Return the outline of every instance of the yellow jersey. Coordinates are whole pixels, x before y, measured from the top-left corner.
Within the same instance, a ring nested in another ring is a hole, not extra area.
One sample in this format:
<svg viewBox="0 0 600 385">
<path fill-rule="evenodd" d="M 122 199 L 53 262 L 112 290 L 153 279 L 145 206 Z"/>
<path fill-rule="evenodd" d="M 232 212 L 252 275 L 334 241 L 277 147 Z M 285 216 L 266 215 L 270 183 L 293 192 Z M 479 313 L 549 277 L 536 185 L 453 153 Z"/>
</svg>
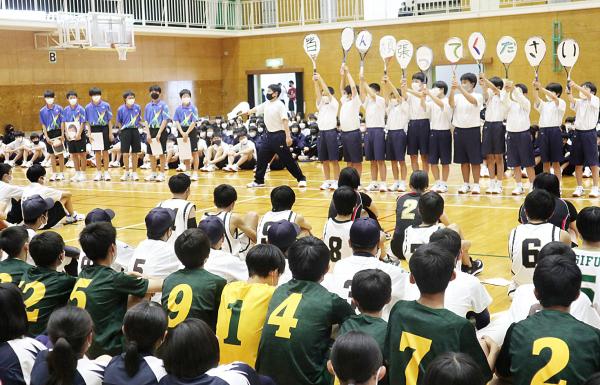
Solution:
<svg viewBox="0 0 600 385">
<path fill-rule="evenodd" d="M 243 282 L 239 281 L 227 284 L 223 290 L 219 307 L 216 331 L 220 347 L 220 364 L 223 365 L 238 361 L 246 363 L 254 368 L 256 361 L 259 345 L 269 303 L 276 288 L 267 284 Z"/>
</svg>

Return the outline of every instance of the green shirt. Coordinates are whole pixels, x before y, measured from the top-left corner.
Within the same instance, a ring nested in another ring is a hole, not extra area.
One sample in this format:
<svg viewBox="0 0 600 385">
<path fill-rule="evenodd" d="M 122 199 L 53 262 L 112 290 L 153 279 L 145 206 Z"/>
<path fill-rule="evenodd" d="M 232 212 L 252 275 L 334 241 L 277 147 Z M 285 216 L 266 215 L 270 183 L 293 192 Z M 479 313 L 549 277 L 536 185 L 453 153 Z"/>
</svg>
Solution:
<svg viewBox="0 0 600 385">
<path fill-rule="evenodd" d="M 276 289 L 268 306 L 267 317 L 262 333 L 257 361 L 257 369 L 260 374 L 270 376 L 277 384 L 296 385 L 325 385 L 333 382 L 326 368 L 327 355 L 331 344 L 331 333 L 333 325 L 342 323 L 354 313 L 347 301 L 332 293 L 316 282 L 293 279 Z"/>
<path fill-rule="evenodd" d="M 168 327 L 173 328 L 181 322 L 188 318 L 195 318 L 203 320 L 215 331 L 216 326 L 217 316 L 223 289 L 227 282 L 224 278 L 215 275 L 203 269 L 190 269 L 184 268 L 173 273 L 165 278 L 162 289 L 162 305 L 168 316 Z"/>
<path fill-rule="evenodd" d="M 515 324 L 512 324 L 508 330 L 496 366 L 497 372 L 504 377 L 512 377 L 514 385 L 527 385 L 535 383 L 559 384 L 581 384 L 594 373 L 600 371 L 600 330 L 579 321 L 569 314 L 554 310 L 542 310 Z"/>
<path fill-rule="evenodd" d="M 36 266 L 28 270 L 23 276 L 21 280 L 20 287 L 23 293 L 29 324 L 29 333 L 33 335 L 38 335 L 45 332 L 47 323 L 51 313 L 56 309 L 66 305 L 72 290 L 76 282 L 76 278 L 64 273 L 50 269 Z"/>
<path fill-rule="evenodd" d="M 121 353 L 123 344 L 121 327 L 126 310 L 129 296 L 143 297 L 146 293 L 148 288 L 148 280 L 128 275 L 122 272 L 117 272 L 108 266 L 93 265 L 83 268 L 70 296 L 71 303 L 88 311 L 94 323 L 94 336 L 92 344 L 87 354 L 91 358 L 95 358 L 101 355 L 106 354 L 113 356 Z"/>
<path fill-rule="evenodd" d="M 339 336 L 351 331 L 361 331 L 373 337 L 377 342 L 383 354 L 386 334 L 388 325 L 387 322 L 380 318 L 364 314 L 358 314 L 360 315 L 355 315 L 347 319 L 342 325 L 340 329 Z"/>
<path fill-rule="evenodd" d="M 0 283 L 13 283 L 19 285 L 22 275 L 29 270 L 33 266 L 20 259 L 16 258 L 8 258 L 0 263 Z"/>
<path fill-rule="evenodd" d="M 480 367 L 486 381 L 490 380 L 492 376 L 486 357 L 477 339 L 474 326 L 466 319 L 457 315 L 446 309 L 435 309 L 422 305 L 416 301 L 400 301 L 392 308 L 388 322 L 388 328 L 385 343 L 384 356 L 389 363 L 390 385 L 410 385 L 421 384 L 426 370 L 430 362 L 439 355 L 446 352 L 461 352 L 471 356 Z"/>
</svg>

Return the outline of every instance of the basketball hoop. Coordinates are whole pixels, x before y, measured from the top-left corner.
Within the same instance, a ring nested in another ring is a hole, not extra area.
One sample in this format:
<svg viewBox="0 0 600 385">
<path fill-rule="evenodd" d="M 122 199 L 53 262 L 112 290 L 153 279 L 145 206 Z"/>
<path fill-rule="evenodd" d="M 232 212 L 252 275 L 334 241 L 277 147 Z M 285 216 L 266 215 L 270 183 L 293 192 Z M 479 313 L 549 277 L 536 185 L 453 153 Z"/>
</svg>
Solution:
<svg viewBox="0 0 600 385">
<path fill-rule="evenodd" d="M 122 61 L 126 61 L 127 59 L 127 53 L 129 49 L 129 45 L 123 44 L 112 43 L 110 47 L 114 49 L 117 51 L 119 60 Z"/>
</svg>

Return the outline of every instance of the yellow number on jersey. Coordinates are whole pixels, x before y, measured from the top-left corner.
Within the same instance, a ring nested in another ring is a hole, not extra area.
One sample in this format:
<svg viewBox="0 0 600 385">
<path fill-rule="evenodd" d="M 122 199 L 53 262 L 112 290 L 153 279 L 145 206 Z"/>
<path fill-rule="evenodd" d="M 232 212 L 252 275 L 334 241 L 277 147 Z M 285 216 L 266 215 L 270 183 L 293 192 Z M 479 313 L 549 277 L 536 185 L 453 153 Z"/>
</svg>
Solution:
<svg viewBox="0 0 600 385">
<path fill-rule="evenodd" d="M 24 300 L 27 316 L 29 322 L 37 322 L 39 311 L 39 309 L 28 310 L 33 306 L 37 304 L 44 296 L 46 291 L 46 286 L 42 283 L 37 281 L 33 281 L 24 285 L 22 289 L 24 296 L 28 298 Z M 32 291 L 31 295 L 27 297 L 27 292 Z"/>
<path fill-rule="evenodd" d="M 407 332 L 402 332 L 399 350 L 404 352 L 408 347 L 414 350 L 411 358 L 405 370 L 405 375 L 406 385 L 416 385 L 419 373 L 419 365 L 424 356 L 428 353 L 431 347 L 432 340 Z"/>
<path fill-rule="evenodd" d="M 10 274 L 6 273 L 0 273 L 0 283 L 12 283 L 12 277 Z"/>
<path fill-rule="evenodd" d="M 79 278 L 76 282 L 70 296 L 70 301 L 76 300 L 76 306 L 85 309 L 87 301 L 86 293 L 81 289 L 85 289 L 90 285 L 92 281 L 91 279 Z"/>
<path fill-rule="evenodd" d="M 291 336 L 290 328 L 297 328 L 298 319 L 294 318 L 295 313 L 302 298 L 302 294 L 298 293 L 293 293 L 273 310 L 269 318 L 267 323 L 271 325 L 279 326 L 275 333 L 277 337 L 289 339 Z"/>
<path fill-rule="evenodd" d="M 176 285 L 168 296 L 167 307 L 169 311 L 168 324 L 168 328 L 173 328 L 186 319 L 189 313 L 191 308 L 193 295 L 191 286 L 184 284 Z M 181 299 L 177 302 L 177 298 L 181 293 Z M 175 314 L 173 318 L 171 316 Z"/>
<path fill-rule="evenodd" d="M 546 337 L 535 340 L 533 344 L 532 355 L 538 355 L 546 348 L 551 349 L 551 357 L 547 364 L 539 370 L 537 372 L 531 380 L 531 385 L 556 384 L 545 382 L 549 379 L 557 374 L 565 368 L 569 361 L 570 354 L 568 345 L 563 340 L 552 337 Z M 568 381 L 564 380 L 560 380 L 556 385 L 566 385 Z"/>
<path fill-rule="evenodd" d="M 418 202 L 417 200 L 411 200 L 413 199 L 409 200 L 406 200 L 404 203 L 401 215 L 401 219 L 409 219 L 411 220 L 415 218 L 415 209 L 417 208 Z"/>
</svg>

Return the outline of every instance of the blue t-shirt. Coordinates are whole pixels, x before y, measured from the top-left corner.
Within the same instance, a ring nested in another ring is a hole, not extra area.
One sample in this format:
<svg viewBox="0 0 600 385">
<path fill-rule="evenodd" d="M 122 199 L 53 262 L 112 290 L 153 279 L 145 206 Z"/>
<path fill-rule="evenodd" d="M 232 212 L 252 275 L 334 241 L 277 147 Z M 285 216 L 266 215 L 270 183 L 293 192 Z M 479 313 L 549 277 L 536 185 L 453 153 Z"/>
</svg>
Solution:
<svg viewBox="0 0 600 385">
<path fill-rule="evenodd" d="M 39 114 L 41 124 L 45 126 L 47 131 L 51 131 L 53 130 L 60 129 L 62 121 L 62 116 L 63 108 L 56 104 L 53 104 L 50 108 L 46 105 L 40 109 Z"/>
<path fill-rule="evenodd" d="M 234 363 L 220 366 L 210 370 L 201 376 L 191 379 L 182 379 L 176 378 L 170 375 L 165 376 L 159 383 L 161 385 L 262 385 L 259 377 L 255 370 L 246 364 L 239 362 L 234 362 Z"/>
<path fill-rule="evenodd" d="M 103 377 L 105 368 L 96 362 L 86 358 L 82 358 L 78 360 L 76 372 L 73 379 L 73 385 L 102 385 Z M 31 374 L 31 380 L 30 385 L 46 385 L 49 378 L 49 372 L 47 360 L 48 350 L 46 350 L 37 355 Z"/>
<path fill-rule="evenodd" d="M 137 373 L 133 377 L 129 377 L 125 369 L 124 354 L 114 357 L 106 367 L 103 381 L 104 385 L 120 385 L 124 384 L 133 385 L 157 385 L 162 378 L 167 374 L 163 366 L 162 360 L 152 356 L 146 356 L 141 359 L 139 369 Z"/>
<path fill-rule="evenodd" d="M 16 339 L 0 344 L 0 383 L 4 385 L 20 385 L 29 384 L 32 369 L 36 358 L 40 352 L 46 349 L 44 345 L 38 341 L 28 337 Z"/>
<path fill-rule="evenodd" d="M 153 101 L 148 103 L 145 108 L 144 115 L 145 120 L 151 128 L 159 128 L 164 120 L 169 120 L 170 118 L 168 106 L 163 100 L 158 100 L 155 102 Z"/>
<path fill-rule="evenodd" d="M 138 104 L 134 104 L 131 108 L 124 104 L 118 108 L 116 122 L 121 125 L 121 129 L 133 128 L 137 128 L 140 126 L 141 118 L 141 108 Z"/>
<path fill-rule="evenodd" d="M 92 102 L 88 103 L 85 108 L 86 116 L 86 121 L 92 126 L 107 126 L 109 122 L 112 118 L 112 111 L 110 105 L 106 102 L 101 100 L 97 105 Z"/>
<path fill-rule="evenodd" d="M 198 121 L 198 112 L 197 108 L 190 103 L 188 106 L 181 105 L 176 109 L 173 120 L 179 122 L 182 127 L 188 127 L 194 122 Z"/>
<path fill-rule="evenodd" d="M 63 109 L 62 121 L 66 123 L 71 122 L 75 122 L 82 123 L 86 122 L 86 114 L 85 110 L 81 105 L 77 104 L 75 107 L 68 106 Z"/>
</svg>

